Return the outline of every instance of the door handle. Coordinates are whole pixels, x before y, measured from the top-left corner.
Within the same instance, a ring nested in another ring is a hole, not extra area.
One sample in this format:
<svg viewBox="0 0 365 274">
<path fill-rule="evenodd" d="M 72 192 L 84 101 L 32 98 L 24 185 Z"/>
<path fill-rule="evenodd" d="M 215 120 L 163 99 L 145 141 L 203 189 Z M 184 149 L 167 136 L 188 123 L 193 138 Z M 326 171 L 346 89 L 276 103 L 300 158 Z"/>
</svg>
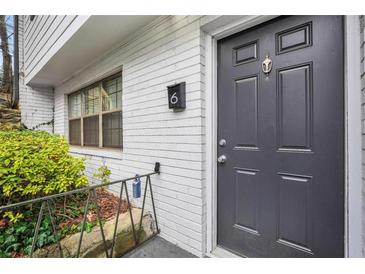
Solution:
<svg viewBox="0 0 365 274">
<path fill-rule="evenodd" d="M 224 164 L 226 162 L 227 158 L 225 155 L 220 155 L 222 156 L 219 156 L 217 160 L 219 162 L 217 163 Z"/>
</svg>

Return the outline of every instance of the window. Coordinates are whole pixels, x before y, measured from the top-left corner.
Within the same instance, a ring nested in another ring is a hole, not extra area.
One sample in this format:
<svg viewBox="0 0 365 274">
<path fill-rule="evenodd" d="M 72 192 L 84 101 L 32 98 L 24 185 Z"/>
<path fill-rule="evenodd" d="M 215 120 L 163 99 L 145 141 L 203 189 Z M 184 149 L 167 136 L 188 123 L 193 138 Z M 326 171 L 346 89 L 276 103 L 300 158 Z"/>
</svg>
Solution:
<svg viewBox="0 0 365 274">
<path fill-rule="evenodd" d="M 73 119 L 75 120 L 70 120 L 69 125 L 70 135 L 69 140 L 70 144 L 77 145 L 81 145 L 81 123 L 80 119 Z"/>
<path fill-rule="evenodd" d="M 122 74 L 117 74 L 94 84 L 88 87 L 69 95 L 68 99 L 69 115 L 69 140 L 70 144 L 75 145 L 101 147 L 106 147 L 121 148 L 123 143 L 122 128 Z"/>
<path fill-rule="evenodd" d="M 83 127 L 84 145 L 87 146 L 99 146 L 99 115 L 95 116 L 93 116 L 84 118 L 83 121 Z"/>
<path fill-rule="evenodd" d="M 109 147 L 120 147 L 122 143 L 122 117 L 120 112 L 112 112 L 114 113 L 110 113 L 103 115 L 103 145 Z"/>
</svg>

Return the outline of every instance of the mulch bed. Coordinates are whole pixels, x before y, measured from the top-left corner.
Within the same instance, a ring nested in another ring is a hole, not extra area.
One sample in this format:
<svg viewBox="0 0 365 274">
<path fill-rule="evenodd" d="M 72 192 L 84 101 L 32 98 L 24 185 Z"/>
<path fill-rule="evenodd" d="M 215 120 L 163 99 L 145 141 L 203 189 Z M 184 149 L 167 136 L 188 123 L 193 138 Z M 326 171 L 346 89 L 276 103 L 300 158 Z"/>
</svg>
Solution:
<svg viewBox="0 0 365 274">
<path fill-rule="evenodd" d="M 97 203 L 100 210 L 100 212 L 101 218 L 106 220 L 111 218 L 116 215 L 118 207 L 119 199 L 120 198 L 116 196 L 110 192 L 102 188 L 96 191 L 97 193 Z M 124 213 L 128 211 L 128 207 L 127 200 L 123 199 L 120 206 L 120 213 Z M 95 213 L 96 215 L 96 210 Z"/>
<path fill-rule="evenodd" d="M 97 198 L 97 203 L 99 210 L 100 214 L 100 218 L 104 221 L 108 220 L 115 216 L 117 212 L 119 201 L 119 197 L 110 192 L 103 188 L 101 188 L 96 190 Z M 64 212 L 63 216 L 67 218 L 59 224 L 59 227 L 62 228 L 69 225 L 81 223 L 83 218 L 83 213 L 76 217 L 71 217 L 67 216 L 67 212 Z M 84 195 L 76 197 L 67 197 L 66 204 L 66 208 L 68 202 L 71 201 L 79 207 L 84 208 L 87 197 L 85 193 Z M 91 206 L 92 202 L 90 199 L 88 214 L 87 215 L 87 222 L 93 222 L 97 220 L 97 213 L 96 208 Z M 122 199 L 120 206 L 120 214 L 124 213 L 128 211 L 128 205 L 126 200 Z M 56 216 L 62 212 L 63 204 L 64 199 L 59 199 L 56 205 Z M 6 219 L 0 218 L 0 228 L 6 227 L 10 222 Z"/>
<path fill-rule="evenodd" d="M 6 219 L 0 219 L 0 228 L 3 228 L 7 226 L 8 224 L 8 220 Z"/>
<path fill-rule="evenodd" d="M 97 196 L 97 202 L 100 214 L 100 218 L 105 221 L 115 216 L 117 212 L 119 202 L 119 198 L 112 193 L 105 189 L 101 188 L 96 190 Z M 83 221 L 83 215 L 80 216 L 73 218 L 68 219 L 60 223 L 59 225 L 61 229 L 66 226 L 70 226 L 74 224 L 78 225 Z M 87 222 L 95 222 L 97 219 L 97 213 L 96 209 L 89 209 L 87 216 Z M 127 201 L 123 199 L 120 206 L 120 214 L 124 213 L 128 210 L 128 206 Z M 82 202 L 85 203 L 86 199 Z"/>
</svg>

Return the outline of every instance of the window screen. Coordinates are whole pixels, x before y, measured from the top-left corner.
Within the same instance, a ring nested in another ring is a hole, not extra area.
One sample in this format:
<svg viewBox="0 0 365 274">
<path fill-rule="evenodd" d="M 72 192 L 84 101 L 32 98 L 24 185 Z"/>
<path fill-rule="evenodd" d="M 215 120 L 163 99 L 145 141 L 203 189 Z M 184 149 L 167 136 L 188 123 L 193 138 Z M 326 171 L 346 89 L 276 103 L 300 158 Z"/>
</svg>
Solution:
<svg viewBox="0 0 365 274">
<path fill-rule="evenodd" d="M 84 132 L 83 130 L 84 138 L 84 145 L 89 146 L 98 146 L 99 144 L 99 116 L 94 116 L 90 117 L 84 118 L 83 124 Z"/>
<path fill-rule="evenodd" d="M 81 119 L 77 119 L 73 120 L 70 120 L 69 123 L 69 140 L 70 144 L 75 145 L 81 145 Z"/>
<path fill-rule="evenodd" d="M 103 146 L 106 147 L 122 147 L 122 112 L 120 111 L 121 112 L 116 112 L 105 114 L 103 116 Z"/>
</svg>

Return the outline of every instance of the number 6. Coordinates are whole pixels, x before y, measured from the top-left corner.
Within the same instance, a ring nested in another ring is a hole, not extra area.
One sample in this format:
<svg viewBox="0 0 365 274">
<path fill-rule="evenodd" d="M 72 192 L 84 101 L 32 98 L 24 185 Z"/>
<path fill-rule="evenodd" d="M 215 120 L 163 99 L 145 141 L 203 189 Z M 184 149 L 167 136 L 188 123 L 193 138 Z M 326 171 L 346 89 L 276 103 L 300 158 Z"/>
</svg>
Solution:
<svg viewBox="0 0 365 274">
<path fill-rule="evenodd" d="M 178 97 L 176 96 L 176 92 L 174 92 L 171 97 L 170 100 L 171 104 L 176 104 L 178 101 Z"/>
</svg>

